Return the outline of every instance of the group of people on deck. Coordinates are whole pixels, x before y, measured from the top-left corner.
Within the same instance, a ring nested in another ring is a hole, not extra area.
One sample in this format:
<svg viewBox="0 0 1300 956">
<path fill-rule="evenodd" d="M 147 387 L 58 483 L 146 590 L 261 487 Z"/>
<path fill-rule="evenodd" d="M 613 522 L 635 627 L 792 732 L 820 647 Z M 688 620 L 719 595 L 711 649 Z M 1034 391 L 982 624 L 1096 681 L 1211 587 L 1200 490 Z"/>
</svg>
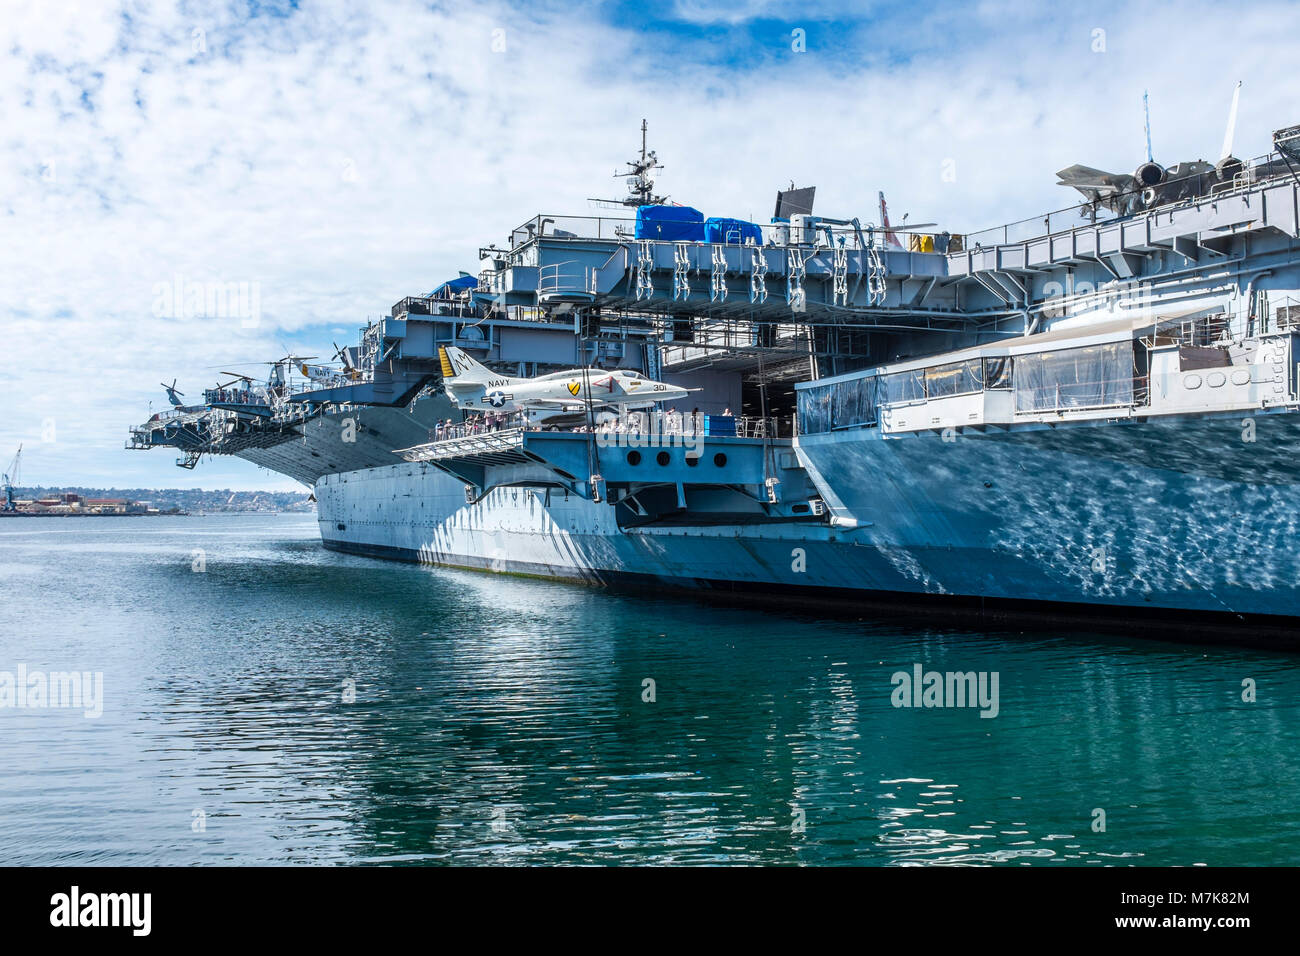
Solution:
<svg viewBox="0 0 1300 956">
<path fill-rule="evenodd" d="M 607 434 L 647 434 L 692 436 L 704 434 L 705 417 L 697 407 L 689 413 L 682 413 L 674 406 L 666 411 L 659 406 L 647 412 L 636 411 L 617 416 L 609 415 L 595 425 L 586 424 L 576 427 L 573 431 L 588 433 L 593 432 Z M 728 408 L 723 415 L 728 418 L 731 414 Z"/>
<path fill-rule="evenodd" d="M 461 422 L 455 422 L 450 418 L 436 423 L 435 427 L 430 430 L 430 439 L 437 441 L 495 432 L 503 428 L 514 427 L 522 424 L 522 413 L 488 413 L 483 415 L 473 415 Z"/>
</svg>

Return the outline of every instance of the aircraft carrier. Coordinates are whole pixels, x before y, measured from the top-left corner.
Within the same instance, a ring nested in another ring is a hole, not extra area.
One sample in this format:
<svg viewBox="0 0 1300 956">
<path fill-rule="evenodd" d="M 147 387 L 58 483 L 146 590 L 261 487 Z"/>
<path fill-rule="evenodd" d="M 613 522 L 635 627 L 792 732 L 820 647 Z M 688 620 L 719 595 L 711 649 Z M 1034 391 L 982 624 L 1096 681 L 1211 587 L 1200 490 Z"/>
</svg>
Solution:
<svg viewBox="0 0 1300 956">
<path fill-rule="evenodd" d="M 656 156 L 644 147 L 625 173 L 630 193 L 591 216 L 536 215 L 479 252 L 480 269 L 397 303 L 324 366 L 285 355 L 265 381 L 231 378 L 188 406 L 172 385 L 172 409 L 133 429 L 127 448 L 175 447 L 185 468 L 209 454 L 237 455 L 313 488 L 324 547 L 357 554 L 593 583 L 845 598 L 859 605 L 900 604 L 1014 612 L 1028 604 L 1069 614 L 1179 619 L 1296 634 L 1300 603 L 1300 126 L 1275 131 L 1271 154 L 1245 161 L 1231 154 L 1233 119 L 1218 162 L 1141 163 L 1131 176 L 1075 165 L 1057 174 L 1080 204 L 972 234 L 889 223 L 882 195 L 876 222 L 813 213 L 814 188 L 781 190 L 770 223 L 703 215 L 655 194 Z M 458 398 L 450 357 L 462 355 L 512 381 L 567 383 L 574 401 L 520 402 L 499 388 L 472 404 Z M 619 372 L 677 388 L 673 403 L 604 401 L 592 381 Z"/>
</svg>

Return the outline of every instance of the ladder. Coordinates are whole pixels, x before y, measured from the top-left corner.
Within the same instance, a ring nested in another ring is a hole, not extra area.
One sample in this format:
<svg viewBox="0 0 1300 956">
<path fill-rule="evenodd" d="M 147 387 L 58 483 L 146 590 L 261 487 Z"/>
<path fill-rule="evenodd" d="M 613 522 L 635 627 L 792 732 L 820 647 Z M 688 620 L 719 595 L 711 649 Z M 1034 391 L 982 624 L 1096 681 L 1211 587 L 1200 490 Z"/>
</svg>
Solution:
<svg viewBox="0 0 1300 956">
<path fill-rule="evenodd" d="M 675 244 L 674 249 L 673 299 L 684 301 L 688 299 L 691 291 L 689 281 L 689 244 L 680 242 Z"/>
<path fill-rule="evenodd" d="M 752 256 L 752 267 L 750 287 L 750 298 L 752 303 L 760 304 L 765 303 L 767 298 L 766 277 L 768 266 L 761 247 L 755 247 Z"/>
<path fill-rule="evenodd" d="M 793 313 L 804 313 L 806 309 L 806 291 L 803 284 L 806 276 L 806 260 L 798 250 L 793 250 L 789 253 L 788 262 L 788 268 L 786 284 L 787 288 L 787 300 Z"/>
<path fill-rule="evenodd" d="M 845 237 L 840 236 L 833 257 L 833 303 L 845 307 L 848 303 L 848 290 L 847 277 L 848 263 L 847 250 L 845 246 Z"/>
<path fill-rule="evenodd" d="M 725 253 L 721 247 L 714 245 L 712 249 L 711 295 L 711 302 L 725 302 L 728 292 L 726 280 L 727 263 Z"/>
<path fill-rule="evenodd" d="M 884 303 L 887 295 L 887 288 L 885 280 L 887 273 L 885 265 L 878 246 L 875 240 L 874 231 L 869 229 L 867 239 L 868 279 L 868 297 L 870 305 L 880 305 Z"/>
<path fill-rule="evenodd" d="M 649 240 L 641 240 L 638 244 L 637 270 L 635 284 L 635 297 L 638 302 L 653 297 L 654 291 L 652 279 L 652 273 L 654 261 Z"/>
</svg>

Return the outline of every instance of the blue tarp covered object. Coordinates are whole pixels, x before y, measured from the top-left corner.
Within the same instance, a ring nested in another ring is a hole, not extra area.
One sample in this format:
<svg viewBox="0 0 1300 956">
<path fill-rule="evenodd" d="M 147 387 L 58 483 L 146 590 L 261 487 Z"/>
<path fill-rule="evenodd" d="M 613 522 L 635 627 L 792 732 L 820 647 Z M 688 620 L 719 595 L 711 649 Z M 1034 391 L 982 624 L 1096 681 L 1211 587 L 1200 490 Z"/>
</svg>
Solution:
<svg viewBox="0 0 1300 956">
<path fill-rule="evenodd" d="M 635 229 L 635 238 L 671 241 L 704 241 L 704 218 L 701 212 L 691 207 L 664 205 L 638 206 Z"/>
<path fill-rule="evenodd" d="M 712 243 L 744 244 L 752 240 L 755 245 L 762 245 L 762 233 L 759 226 L 751 222 L 732 218 L 712 217 L 705 221 L 705 241 Z"/>
<path fill-rule="evenodd" d="M 425 298 L 438 297 L 446 298 L 467 290 L 476 289 L 478 282 L 477 276 L 463 275 L 457 278 L 445 282 L 426 295 Z"/>
</svg>

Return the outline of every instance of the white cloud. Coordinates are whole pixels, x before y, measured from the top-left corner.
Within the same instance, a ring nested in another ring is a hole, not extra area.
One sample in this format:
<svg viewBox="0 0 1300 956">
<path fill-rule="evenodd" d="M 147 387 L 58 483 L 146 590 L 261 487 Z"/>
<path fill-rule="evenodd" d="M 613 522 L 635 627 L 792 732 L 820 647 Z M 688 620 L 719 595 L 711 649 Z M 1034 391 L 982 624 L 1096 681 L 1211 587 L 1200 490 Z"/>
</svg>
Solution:
<svg viewBox="0 0 1300 956">
<path fill-rule="evenodd" d="M 225 7 L 129 2 L 129 21 L 102 3 L 70 8 L 38 1 L 20 6 L 0 30 L 0 101 L 7 124 L 0 134 L 0 294 L 6 357 L 0 368 L 0 457 L 24 440 L 28 480 L 49 483 L 263 487 L 285 484 L 239 462 L 222 461 L 180 473 L 163 453 L 123 453 L 126 429 L 163 405 L 160 379 L 194 395 L 229 363 L 260 361 L 277 353 L 280 341 L 323 346 L 408 295 L 477 265 L 476 250 L 538 212 L 591 214 L 586 198 L 620 189 L 609 175 L 637 146 L 642 115 L 665 166 L 660 187 L 710 214 L 767 217 L 775 190 L 792 180 L 817 185 L 819 210 L 873 219 L 876 190 L 885 189 L 893 211 L 962 231 L 1035 215 L 1072 202 L 1051 173 L 1075 161 L 1128 171 L 1144 156 L 1140 93 L 1149 86 L 1157 159 L 1216 156 L 1234 80 L 1245 79 L 1238 135 L 1241 155 L 1266 152 L 1270 130 L 1295 122 L 1293 81 L 1275 68 L 1276 37 L 1296 34 L 1300 13 L 1293 5 L 1256 6 L 1227 17 L 1213 4 L 1152 6 L 1144 20 L 1122 8 L 1030 15 L 1014 4 L 904 9 L 864 32 L 861 46 L 828 48 L 812 33 L 807 54 L 791 53 L 786 37 L 750 54 L 762 65 L 750 73 L 709 66 L 666 38 L 663 56 L 643 56 L 647 38 L 600 23 L 595 10 L 480 8 L 447 12 L 407 3 L 312 5 L 289 16 L 241 22 Z M 152 314 L 153 288 L 179 274 L 193 281 L 260 283 L 263 326 L 245 331 L 236 319 L 165 319 Z M 42 420 L 57 420 L 57 442 L 39 443 Z M 1106 29 L 1106 53 L 1091 52 L 1094 29 Z M 943 160 L 955 161 L 956 183 L 941 180 Z M 693 4 L 693 23 L 722 6 Z M 769 14 L 758 4 L 734 8 L 749 17 Z"/>
</svg>

